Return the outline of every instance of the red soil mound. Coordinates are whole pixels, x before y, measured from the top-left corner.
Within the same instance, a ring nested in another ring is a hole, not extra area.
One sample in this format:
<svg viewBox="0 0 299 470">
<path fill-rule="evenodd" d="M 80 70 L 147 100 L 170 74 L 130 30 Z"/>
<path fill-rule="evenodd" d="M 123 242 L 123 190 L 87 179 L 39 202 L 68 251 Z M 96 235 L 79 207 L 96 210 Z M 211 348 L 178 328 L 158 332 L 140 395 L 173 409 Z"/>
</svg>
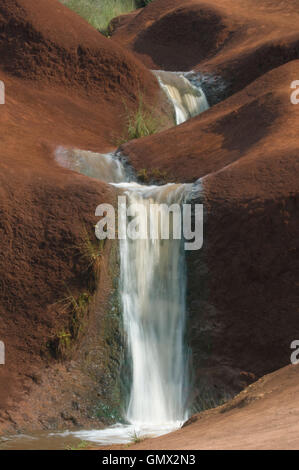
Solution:
<svg viewBox="0 0 299 470">
<path fill-rule="evenodd" d="M 122 21 L 116 29 L 113 37 L 115 41 L 127 46 L 131 50 L 150 68 L 168 70 L 188 70 L 193 69 L 220 75 L 227 81 L 227 94 L 237 91 L 264 73 L 289 61 L 299 58 L 299 35 L 297 26 L 299 21 L 299 0 L 279 2 L 268 0 L 164 0 L 152 2 L 135 17 L 128 17 L 126 22 Z"/>
<path fill-rule="evenodd" d="M 174 175 L 177 181 L 192 181 L 202 176 L 203 194 L 199 201 L 203 199 L 206 213 L 204 249 L 197 253 L 192 252 L 188 258 L 190 324 L 197 384 L 203 389 L 212 390 L 216 397 L 239 390 L 253 379 L 289 363 L 291 342 L 299 336 L 297 312 L 298 300 L 298 262 L 295 258 L 299 239 L 297 214 L 299 201 L 298 173 L 299 169 L 298 140 L 299 107 L 290 103 L 290 83 L 299 76 L 299 61 L 293 61 L 268 73 L 240 92 L 201 115 L 176 128 L 139 142 L 134 141 L 124 146 L 123 151 L 137 169 L 168 171 L 169 179 Z"/>
<path fill-rule="evenodd" d="M 7 72 L 18 77 L 40 79 L 70 86 L 76 84 L 87 90 L 91 90 L 93 94 L 98 91 L 101 95 L 109 93 L 110 99 L 119 99 L 120 88 L 124 99 L 136 96 L 139 86 L 148 96 L 157 90 L 156 81 L 132 56 L 98 32 L 80 17 L 56 0 L 40 0 L 37 5 L 36 0 L 2 0 L 0 8 L 0 43 L 1 67 Z"/>
<path fill-rule="evenodd" d="M 160 98 L 160 91 L 155 79 L 132 55 L 104 37 L 79 17 L 55 0 L 2 0 L 0 7 L 0 49 L 1 59 L 0 78 L 6 85 L 6 104 L 0 106 L 1 141 L 0 146 L 0 237 L 0 338 L 6 345 L 6 365 L 0 367 L 0 430 L 69 427 L 79 423 L 87 425 L 93 415 L 92 407 L 100 397 L 101 361 L 96 359 L 97 354 L 104 354 L 99 339 L 106 302 L 112 285 L 108 269 L 101 279 L 99 304 L 102 309 L 92 321 L 92 312 L 87 328 L 92 328 L 88 348 L 81 346 L 80 353 L 86 357 L 91 353 L 100 367 L 89 375 L 91 361 L 81 369 L 76 349 L 73 357 L 78 359 L 67 373 L 65 365 L 57 364 L 48 347 L 49 340 L 65 330 L 70 322 L 70 313 L 63 311 L 59 302 L 70 294 L 76 296 L 89 289 L 89 277 L 79 249 L 82 244 L 82 232 L 86 225 L 92 235 L 95 222 L 94 212 L 98 203 L 114 201 L 114 191 L 107 185 L 59 168 L 54 162 L 53 153 L 58 144 L 104 152 L 114 147 L 114 139 L 123 131 L 124 117 L 123 99 L 130 110 L 137 106 L 138 93 L 143 90 L 145 103 Z M 35 401 L 30 398 L 34 391 Z"/>
<path fill-rule="evenodd" d="M 218 450 L 257 449 L 262 450 L 299 449 L 299 440 L 298 436 L 299 426 L 298 422 L 299 404 L 297 398 L 299 391 L 299 381 L 298 366 L 289 366 L 263 378 L 239 394 L 235 399 L 220 407 L 200 414 L 193 418 L 190 424 L 175 432 L 155 439 L 147 439 L 141 443 L 130 446 L 128 450 L 161 450 L 190 449 Z"/>
</svg>

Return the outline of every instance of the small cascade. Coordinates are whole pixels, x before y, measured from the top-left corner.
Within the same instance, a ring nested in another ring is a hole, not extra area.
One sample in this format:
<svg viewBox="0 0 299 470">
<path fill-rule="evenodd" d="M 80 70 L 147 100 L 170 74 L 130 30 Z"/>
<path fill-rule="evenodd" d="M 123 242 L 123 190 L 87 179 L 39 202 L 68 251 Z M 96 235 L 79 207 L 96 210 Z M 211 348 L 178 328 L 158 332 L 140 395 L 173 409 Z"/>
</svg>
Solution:
<svg viewBox="0 0 299 470">
<path fill-rule="evenodd" d="M 173 106 L 175 111 L 176 124 L 180 124 L 197 115 L 209 109 L 209 104 L 204 92 L 201 87 L 194 84 L 187 78 L 186 74 L 177 72 L 153 71 L 157 78 L 163 90 L 164 90 Z"/>
<path fill-rule="evenodd" d="M 103 154 L 76 149 L 69 149 L 61 146 L 56 149 L 55 156 L 57 163 L 63 167 L 77 172 L 87 176 L 95 178 L 108 183 L 116 183 L 126 181 L 127 178 L 125 170 L 121 162 L 117 159 L 113 153 Z"/>
</svg>

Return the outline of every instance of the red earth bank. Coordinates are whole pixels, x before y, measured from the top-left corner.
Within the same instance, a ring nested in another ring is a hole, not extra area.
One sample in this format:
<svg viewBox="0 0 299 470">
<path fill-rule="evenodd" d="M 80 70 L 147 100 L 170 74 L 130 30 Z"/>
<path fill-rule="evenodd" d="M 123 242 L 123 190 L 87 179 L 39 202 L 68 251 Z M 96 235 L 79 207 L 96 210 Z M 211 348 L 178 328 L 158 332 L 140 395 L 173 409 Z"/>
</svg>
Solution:
<svg viewBox="0 0 299 470">
<path fill-rule="evenodd" d="M 140 89 L 143 93 L 145 102 L 161 101 L 160 89 L 152 74 L 128 52 L 104 37 L 78 16 L 55 0 L 2 0 L 0 7 L 0 78 L 6 85 L 6 104 L 0 106 L 0 195 L 0 318 L 0 338 L 6 345 L 6 365 L 0 367 L 0 431 L 7 431 L 62 427 L 93 423 L 92 407 L 102 396 L 96 371 L 91 378 L 87 365 L 82 373 L 82 360 L 75 351 L 71 368 L 67 373 L 68 364 L 60 364 L 49 353 L 47 346 L 48 341 L 66 329 L 70 321 L 69 313 L 64 312 L 59 302 L 71 294 L 77 297 L 88 288 L 86 264 L 80 253 L 83 229 L 87 227 L 91 237 L 96 219 L 94 215 L 96 206 L 102 202 L 114 202 L 115 191 L 105 184 L 60 168 L 55 164 L 53 156 L 57 146 L 61 145 L 103 152 L 113 148 L 125 125 L 124 100 L 129 110 L 136 109 Z M 90 332 L 98 333 L 107 310 L 105 306 L 111 291 L 112 273 L 102 277 L 97 310 L 91 308 L 89 323 Z M 80 346 L 80 352 L 103 354 L 105 349 L 96 336 L 89 346 Z M 105 259 L 108 264 L 108 246 Z M 110 379 L 106 377 L 106 389 Z"/>
<path fill-rule="evenodd" d="M 221 407 L 201 413 L 193 417 L 188 425 L 173 433 L 153 439 L 147 439 L 138 444 L 127 447 L 111 447 L 112 449 L 133 450 L 251 450 L 292 450 L 299 448 L 298 425 L 299 402 L 296 398 L 299 392 L 299 381 L 298 366 L 289 366 L 264 377 L 243 391 L 231 401 Z"/>
</svg>

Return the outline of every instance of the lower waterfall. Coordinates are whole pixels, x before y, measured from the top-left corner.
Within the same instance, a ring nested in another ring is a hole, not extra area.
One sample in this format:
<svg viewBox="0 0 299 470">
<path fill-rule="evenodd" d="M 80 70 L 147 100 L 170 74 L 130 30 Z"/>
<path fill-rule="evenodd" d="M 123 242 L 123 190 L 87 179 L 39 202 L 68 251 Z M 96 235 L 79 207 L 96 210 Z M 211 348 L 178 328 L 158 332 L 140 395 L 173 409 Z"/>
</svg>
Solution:
<svg viewBox="0 0 299 470">
<path fill-rule="evenodd" d="M 150 188 L 136 184 L 124 185 L 129 205 L 138 204 L 144 207 L 142 218 L 149 219 L 150 204 L 163 208 L 160 212 L 156 212 L 152 220 L 154 227 L 150 227 L 159 235 L 154 240 L 148 236 L 144 239 L 132 240 L 128 238 L 120 241 L 121 280 L 120 287 L 124 324 L 132 366 L 132 385 L 126 415 L 127 421 L 138 426 L 163 425 L 178 426 L 187 419 L 186 403 L 188 387 L 188 376 L 184 343 L 185 309 L 185 260 L 182 240 L 172 238 L 165 240 L 161 239 L 161 227 L 168 222 L 168 205 L 175 203 L 181 203 L 184 197 L 185 189 L 184 185 L 170 185 Z M 166 204 L 164 206 L 158 206 L 157 202 Z M 147 220 L 143 220 L 141 224 L 147 224 Z M 174 227 L 175 232 L 182 227 Z M 178 223 L 174 218 L 174 223 Z"/>
<path fill-rule="evenodd" d="M 125 198 L 129 207 L 137 204 L 143 208 L 140 225 L 147 227 L 147 235 L 141 239 L 132 239 L 128 237 L 119 240 L 120 254 L 120 281 L 119 286 L 123 318 L 123 323 L 131 369 L 131 384 L 124 419 L 127 424 L 117 424 L 104 430 L 80 431 L 72 433 L 75 437 L 105 444 L 129 442 L 133 433 L 143 436 L 157 436 L 171 431 L 180 427 L 188 417 L 187 401 L 189 389 L 188 370 L 188 356 L 184 342 L 185 336 L 185 306 L 186 284 L 184 244 L 182 238 L 174 235 L 182 232 L 181 219 L 177 220 L 173 214 L 169 217 L 170 209 L 174 205 L 180 208 L 192 190 L 193 184 L 168 184 L 161 186 L 147 186 L 128 181 L 124 167 L 112 154 L 101 155 L 90 152 L 82 152 L 60 147 L 56 152 L 56 160 L 66 167 L 85 174 L 88 167 L 89 176 L 99 178 L 101 173 L 103 179 L 115 186 Z M 162 235 L 167 223 L 170 235 L 167 240 Z M 121 223 L 127 227 L 130 218 L 127 214 Z M 155 236 L 149 236 L 150 229 Z"/>
</svg>

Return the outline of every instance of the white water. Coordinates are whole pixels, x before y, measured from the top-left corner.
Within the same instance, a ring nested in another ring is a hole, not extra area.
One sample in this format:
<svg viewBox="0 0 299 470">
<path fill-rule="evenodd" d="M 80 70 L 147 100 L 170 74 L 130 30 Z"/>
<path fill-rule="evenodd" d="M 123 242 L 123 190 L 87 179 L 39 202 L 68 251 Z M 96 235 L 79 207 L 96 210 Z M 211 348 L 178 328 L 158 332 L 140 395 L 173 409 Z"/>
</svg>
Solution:
<svg viewBox="0 0 299 470">
<path fill-rule="evenodd" d="M 193 117 L 209 109 L 209 105 L 206 97 L 201 87 L 192 84 L 183 73 L 159 71 L 152 71 L 157 77 L 162 89 L 164 90 L 173 106 L 175 113 L 176 124 L 180 124 Z"/>
<path fill-rule="evenodd" d="M 102 155 L 59 148 L 56 152 L 56 160 L 64 166 L 86 174 L 88 168 L 89 176 L 98 177 L 102 171 L 106 181 L 111 183 L 126 195 L 127 204 L 142 204 L 145 209 L 143 217 L 148 221 L 150 203 L 165 203 L 161 218 L 150 219 L 156 223 L 154 229 L 159 235 L 157 239 L 150 238 L 133 240 L 129 238 L 120 241 L 120 290 L 124 327 L 131 364 L 132 380 L 130 393 L 124 418 L 128 425 L 119 424 L 102 430 L 82 431 L 71 433 L 74 437 L 102 444 L 131 442 L 134 433 L 143 436 L 157 436 L 178 429 L 188 417 L 186 405 L 188 389 L 188 372 L 187 359 L 184 344 L 185 310 L 185 258 L 182 240 L 174 239 L 162 240 L 160 234 L 166 219 L 167 207 L 173 203 L 182 204 L 193 185 L 169 184 L 162 186 L 146 186 L 126 181 L 124 167 L 111 155 Z M 173 226 L 174 231 L 182 228 Z M 121 222 L 127 225 L 127 219 Z"/>
<path fill-rule="evenodd" d="M 160 236 L 156 239 L 133 240 L 129 238 L 120 241 L 120 290 L 124 327 L 131 364 L 132 376 L 131 389 L 124 418 L 128 424 L 117 424 L 106 429 L 65 433 L 61 436 L 71 434 L 78 438 L 102 444 L 125 443 L 130 442 L 134 436 L 158 436 L 172 431 L 180 427 L 188 417 L 187 403 L 188 385 L 188 364 L 184 343 L 185 317 L 185 258 L 182 241 L 176 239 L 162 240 Z M 123 166 L 112 154 L 102 155 L 90 152 L 77 150 L 67 150 L 61 147 L 56 150 L 55 158 L 60 165 L 78 172 L 111 183 L 123 191 L 127 198 L 127 204 L 141 204 L 146 208 L 144 219 L 149 217 L 149 204 L 154 203 L 163 203 L 168 206 L 174 203 L 182 204 L 193 185 L 169 184 L 162 186 L 145 186 L 129 182 Z M 209 108 L 204 92 L 198 87 L 193 86 L 182 74 L 167 72 L 155 72 L 162 87 L 165 91 L 174 107 L 177 125 Z M 155 219 L 157 233 L 161 234 L 162 227 L 166 219 L 166 207 L 160 220 Z"/>
<path fill-rule="evenodd" d="M 184 349 L 185 301 L 185 270 L 183 246 L 181 240 L 161 240 L 161 228 L 167 218 L 167 206 L 173 203 L 181 203 L 185 194 L 185 185 L 167 185 L 160 187 L 148 187 L 135 184 L 121 185 L 126 188 L 128 204 L 142 204 L 145 208 L 143 218 L 149 219 L 149 203 L 165 203 L 160 221 L 157 213 L 153 220 L 160 237 L 156 240 L 149 237 L 143 240 L 132 240 L 128 238 L 120 241 L 121 278 L 120 287 L 125 331 L 132 362 L 132 387 L 126 415 L 127 421 L 139 427 L 146 426 L 158 426 L 177 427 L 187 419 L 186 408 L 186 388 L 187 383 L 186 364 Z"/>
<path fill-rule="evenodd" d="M 87 176 L 99 179 L 108 183 L 115 182 L 115 183 L 125 181 L 126 179 L 125 171 L 121 163 L 112 153 L 108 154 L 101 154 L 89 151 L 85 151 L 77 149 L 70 149 L 60 146 L 55 150 L 55 158 L 59 165 Z"/>
</svg>

